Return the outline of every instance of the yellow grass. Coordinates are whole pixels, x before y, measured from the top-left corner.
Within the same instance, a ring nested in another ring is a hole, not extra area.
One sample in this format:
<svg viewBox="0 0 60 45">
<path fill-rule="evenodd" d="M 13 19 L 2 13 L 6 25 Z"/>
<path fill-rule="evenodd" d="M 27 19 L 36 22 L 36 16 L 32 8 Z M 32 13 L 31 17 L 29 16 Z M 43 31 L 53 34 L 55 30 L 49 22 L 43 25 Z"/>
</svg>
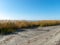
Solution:
<svg viewBox="0 0 60 45">
<path fill-rule="evenodd" d="M 20 28 L 27 28 L 34 27 L 38 27 L 49 26 L 60 25 L 60 21 L 58 20 L 44 20 L 42 21 L 34 21 L 30 22 L 26 21 L 16 21 L 12 22 L 10 21 L 6 22 L 6 20 L 4 23 L 0 23 L 0 32 L 4 32 L 2 31 L 7 32 L 13 32 L 14 30 Z M 13 30 L 13 31 L 12 31 L 12 30 Z"/>
</svg>

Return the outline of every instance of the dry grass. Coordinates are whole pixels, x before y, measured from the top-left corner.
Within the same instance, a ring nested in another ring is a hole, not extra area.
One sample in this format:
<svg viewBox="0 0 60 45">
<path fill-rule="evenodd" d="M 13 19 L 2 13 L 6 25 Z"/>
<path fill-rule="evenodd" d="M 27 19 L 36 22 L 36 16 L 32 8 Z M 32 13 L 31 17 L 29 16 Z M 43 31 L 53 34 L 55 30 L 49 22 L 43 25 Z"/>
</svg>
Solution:
<svg viewBox="0 0 60 45">
<path fill-rule="evenodd" d="M 13 32 L 16 30 L 14 29 L 21 28 L 28 28 L 33 27 L 37 27 L 42 26 L 40 27 L 49 26 L 60 25 L 60 21 L 58 20 L 46 20 L 42 21 L 34 21 L 30 22 L 26 21 L 16 21 L 10 22 L 12 21 L 6 21 L 2 23 L 0 23 L 0 33 Z"/>
</svg>

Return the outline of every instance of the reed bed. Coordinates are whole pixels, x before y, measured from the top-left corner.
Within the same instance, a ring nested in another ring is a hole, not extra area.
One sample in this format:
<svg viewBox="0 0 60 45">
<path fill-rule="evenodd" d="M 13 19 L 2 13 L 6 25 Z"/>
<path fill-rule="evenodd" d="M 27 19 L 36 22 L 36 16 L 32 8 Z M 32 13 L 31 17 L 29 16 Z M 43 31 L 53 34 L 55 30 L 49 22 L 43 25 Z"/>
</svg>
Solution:
<svg viewBox="0 0 60 45">
<path fill-rule="evenodd" d="M 31 22 L 25 21 L 7 21 L 3 22 L 5 21 L 0 21 L 0 34 L 4 34 L 14 32 L 18 29 L 25 28 L 33 28 L 40 27 L 51 26 L 60 25 L 60 21 L 58 20 L 44 20 L 42 21 L 29 21 Z"/>
</svg>

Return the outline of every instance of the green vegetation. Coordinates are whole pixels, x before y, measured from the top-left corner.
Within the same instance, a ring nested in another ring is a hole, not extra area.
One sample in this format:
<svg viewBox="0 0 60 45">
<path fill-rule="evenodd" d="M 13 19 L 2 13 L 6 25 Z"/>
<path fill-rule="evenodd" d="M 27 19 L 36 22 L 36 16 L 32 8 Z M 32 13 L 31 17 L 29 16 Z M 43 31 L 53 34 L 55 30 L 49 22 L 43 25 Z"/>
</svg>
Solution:
<svg viewBox="0 0 60 45">
<path fill-rule="evenodd" d="M 8 34 L 12 33 L 16 31 L 16 29 L 5 28 L 1 28 L 3 29 L 0 29 L 0 34 Z"/>
<path fill-rule="evenodd" d="M 30 22 L 26 21 L 15 21 L 11 22 L 13 21 L 7 21 L 9 22 L 6 21 L 1 23 L 0 21 L 0 34 L 3 34 L 15 32 L 17 29 L 25 28 L 29 28 L 38 27 L 42 26 L 40 27 L 49 26 L 60 25 L 60 21 L 54 20 L 45 20 L 43 21 L 34 21 Z"/>
</svg>

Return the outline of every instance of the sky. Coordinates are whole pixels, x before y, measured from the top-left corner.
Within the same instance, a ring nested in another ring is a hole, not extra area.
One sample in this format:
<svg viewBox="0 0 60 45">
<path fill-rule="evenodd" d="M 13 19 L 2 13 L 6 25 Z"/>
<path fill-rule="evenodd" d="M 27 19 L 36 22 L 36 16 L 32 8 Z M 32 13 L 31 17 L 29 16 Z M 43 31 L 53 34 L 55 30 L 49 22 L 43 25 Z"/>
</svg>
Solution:
<svg viewBox="0 0 60 45">
<path fill-rule="evenodd" d="M 60 20 L 60 1 L 58 0 L 0 0 L 0 20 Z"/>
</svg>

